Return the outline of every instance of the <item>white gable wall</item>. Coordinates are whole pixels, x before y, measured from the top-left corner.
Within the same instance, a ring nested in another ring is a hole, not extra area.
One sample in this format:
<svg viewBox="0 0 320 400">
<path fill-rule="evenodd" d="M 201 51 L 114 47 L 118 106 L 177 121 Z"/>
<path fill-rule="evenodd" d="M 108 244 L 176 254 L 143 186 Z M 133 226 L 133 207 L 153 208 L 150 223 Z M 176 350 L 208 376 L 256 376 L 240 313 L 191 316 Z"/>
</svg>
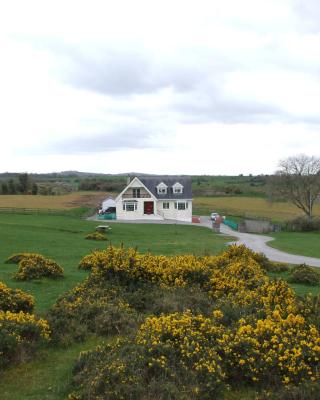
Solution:
<svg viewBox="0 0 320 400">
<path fill-rule="evenodd" d="M 165 219 L 182 221 L 187 222 L 192 222 L 192 201 L 190 200 L 183 200 L 178 200 L 179 203 L 180 202 L 184 202 L 188 204 L 188 207 L 184 210 L 180 210 L 177 208 L 175 208 L 175 204 L 177 200 L 158 200 L 158 213 Z M 163 203 L 169 203 L 169 209 L 165 208 L 164 210 L 163 205 Z"/>
</svg>

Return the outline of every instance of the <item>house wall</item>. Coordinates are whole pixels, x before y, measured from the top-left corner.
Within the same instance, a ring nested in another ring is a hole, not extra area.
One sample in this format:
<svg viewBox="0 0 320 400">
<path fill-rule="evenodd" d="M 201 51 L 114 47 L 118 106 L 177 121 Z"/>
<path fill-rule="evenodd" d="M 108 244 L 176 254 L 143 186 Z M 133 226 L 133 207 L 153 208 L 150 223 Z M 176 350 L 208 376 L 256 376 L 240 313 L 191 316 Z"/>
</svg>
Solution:
<svg viewBox="0 0 320 400">
<path fill-rule="evenodd" d="M 154 201 L 154 199 L 150 198 L 136 198 L 133 200 L 136 200 L 137 208 L 135 211 L 127 211 L 123 210 L 123 200 L 119 199 L 116 204 L 116 207 L 117 219 L 122 220 L 146 219 L 154 219 L 157 214 L 157 201 Z M 154 214 L 150 215 L 145 215 L 144 212 L 144 202 L 146 201 L 152 201 L 154 202 Z"/>
<path fill-rule="evenodd" d="M 174 207 L 176 200 L 167 200 L 169 201 L 158 200 L 158 214 L 164 218 L 165 219 L 175 220 L 188 222 L 192 222 L 192 201 L 186 201 L 188 204 L 188 208 L 184 210 L 179 210 Z M 169 205 L 169 209 L 163 209 L 163 203 L 168 201 Z M 183 201 L 185 200 L 180 200 Z"/>
</svg>

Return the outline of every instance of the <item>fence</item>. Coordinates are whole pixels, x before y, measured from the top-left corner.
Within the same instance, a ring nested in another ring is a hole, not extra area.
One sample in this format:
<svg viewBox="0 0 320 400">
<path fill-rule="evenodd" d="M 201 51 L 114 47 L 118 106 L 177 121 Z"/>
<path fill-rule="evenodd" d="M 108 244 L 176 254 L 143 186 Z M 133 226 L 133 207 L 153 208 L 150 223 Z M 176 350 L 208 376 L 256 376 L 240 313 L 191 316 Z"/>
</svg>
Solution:
<svg viewBox="0 0 320 400">
<path fill-rule="evenodd" d="M 50 209 L 40 208 L 42 209 L 36 208 L 26 208 L 6 207 L 0 207 L 0 213 L 19 214 L 42 214 L 63 215 L 69 215 L 68 211 L 61 209 L 63 210 L 57 209 Z"/>
<path fill-rule="evenodd" d="M 238 229 L 238 225 L 237 223 L 233 221 L 228 219 L 224 219 L 223 222 L 224 224 L 228 226 L 232 229 L 237 231 Z"/>
</svg>

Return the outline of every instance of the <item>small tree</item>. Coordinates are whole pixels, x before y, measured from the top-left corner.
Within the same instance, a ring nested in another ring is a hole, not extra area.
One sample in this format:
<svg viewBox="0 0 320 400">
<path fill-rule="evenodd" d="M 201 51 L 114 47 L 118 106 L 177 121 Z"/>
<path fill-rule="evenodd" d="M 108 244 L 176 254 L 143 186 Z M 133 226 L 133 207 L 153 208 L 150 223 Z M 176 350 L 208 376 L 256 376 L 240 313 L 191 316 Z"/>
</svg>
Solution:
<svg viewBox="0 0 320 400">
<path fill-rule="evenodd" d="M 19 174 L 18 177 L 20 185 L 21 191 L 23 194 L 27 194 L 29 189 L 30 189 L 31 183 L 30 177 L 29 177 L 28 173 L 21 173 L 23 174 Z"/>
<path fill-rule="evenodd" d="M 311 219 L 314 204 L 320 193 L 320 157 L 308 156 L 302 154 L 285 159 L 280 161 L 279 164 L 280 169 L 274 175 L 269 178 L 269 186 L 271 197 L 279 196 L 291 202 L 301 210 Z"/>
</svg>

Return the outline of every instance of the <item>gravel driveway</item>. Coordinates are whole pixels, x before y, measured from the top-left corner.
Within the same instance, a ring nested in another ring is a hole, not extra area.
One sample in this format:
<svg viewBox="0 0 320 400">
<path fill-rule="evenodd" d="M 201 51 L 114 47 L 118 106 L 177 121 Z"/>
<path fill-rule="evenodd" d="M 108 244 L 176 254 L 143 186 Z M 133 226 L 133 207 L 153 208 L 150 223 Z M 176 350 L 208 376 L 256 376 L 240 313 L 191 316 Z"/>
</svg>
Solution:
<svg viewBox="0 0 320 400">
<path fill-rule="evenodd" d="M 320 267 L 320 259 L 316 258 L 308 257 L 297 255 L 289 254 L 273 248 L 268 246 L 267 243 L 275 239 L 269 236 L 259 235 L 247 233 L 241 233 L 233 230 L 226 225 L 222 224 L 220 229 L 222 234 L 227 235 L 233 236 L 238 238 L 237 244 L 244 244 L 249 248 L 257 252 L 261 252 L 265 254 L 270 260 L 274 261 L 287 263 L 292 264 L 300 264 L 305 263 L 312 266 Z M 211 222 L 209 217 L 200 217 L 200 225 L 205 226 L 211 228 Z"/>
</svg>

